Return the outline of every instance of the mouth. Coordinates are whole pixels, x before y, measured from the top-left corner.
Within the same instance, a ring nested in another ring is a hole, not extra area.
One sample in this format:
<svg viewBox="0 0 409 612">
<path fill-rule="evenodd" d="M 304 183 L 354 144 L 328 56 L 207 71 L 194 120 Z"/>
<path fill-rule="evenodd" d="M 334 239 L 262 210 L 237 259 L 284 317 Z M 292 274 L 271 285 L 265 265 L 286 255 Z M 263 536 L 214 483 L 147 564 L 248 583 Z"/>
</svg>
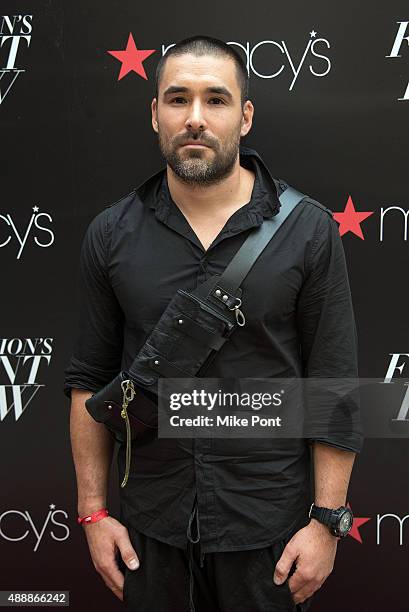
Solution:
<svg viewBox="0 0 409 612">
<path fill-rule="evenodd" d="M 207 145 L 195 143 L 188 143 L 180 146 L 183 146 L 181 147 L 196 148 L 209 148 Z"/>
</svg>

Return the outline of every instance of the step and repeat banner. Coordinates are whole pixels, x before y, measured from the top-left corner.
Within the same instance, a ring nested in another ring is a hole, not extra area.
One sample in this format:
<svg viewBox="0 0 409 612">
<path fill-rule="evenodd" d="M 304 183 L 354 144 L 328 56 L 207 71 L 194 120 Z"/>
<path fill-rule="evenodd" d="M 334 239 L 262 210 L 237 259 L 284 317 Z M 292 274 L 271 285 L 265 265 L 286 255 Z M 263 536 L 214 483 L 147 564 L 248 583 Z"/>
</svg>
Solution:
<svg viewBox="0 0 409 612">
<path fill-rule="evenodd" d="M 242 143 L 259 151 L 272 172 L 333 210 L 346 254 L 359 337 L 360 376 L 384 379 L 385 384 L 402 384 L 409 379 L 408 290 L 408 240 L 409 198 L 407 153 L 409 110 L 409 7 L 406 3 L 298 2 L 219 2 L 138 3 L 129 1 L 75 2 L 29 0 L 0 3 L 0 255 L 1 277 L 0 388 L 0 590 L 69 591 L 72 610 L 88 610 L 90 600 L 104 612 L 123 608 L 93 568 L 82 527 L 76 524 L 76 484 L 69 437 L 69 400 L 63 395 L 63 379 L 77 329 L 79 251 L 86 228 L 96 214 L 164 166 L 149 118 L 156 66 L 160 57 L 178 40 L 197 34 L 212 35 L 234 46 L 246 62 L 250 78 L 250 96 L 255 108 L 253 128 Z M 316 596 L 313 606 L 315 612 L 362 610 L 403 612 L 407 610 L 407 574 L 409 563 L 409 437 L 368 438 L 356 459 L 347 500 L 356 518 L 347 539 L 340 541 L 334 570 Z M 109 508 L 118 517 L 118 479 L 115 460 L 112 472 Z M 400 410 L 401 419 L 409 418 L 408 398 Z"/>
</svg>

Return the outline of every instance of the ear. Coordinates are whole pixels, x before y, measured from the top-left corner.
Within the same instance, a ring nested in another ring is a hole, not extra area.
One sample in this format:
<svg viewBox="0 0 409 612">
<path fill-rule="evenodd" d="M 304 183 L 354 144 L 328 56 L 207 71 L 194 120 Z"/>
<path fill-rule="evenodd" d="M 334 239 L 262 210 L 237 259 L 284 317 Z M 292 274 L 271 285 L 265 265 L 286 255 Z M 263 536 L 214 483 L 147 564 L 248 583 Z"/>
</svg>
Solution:
<svg viewBox="0 0 409 612">
<path fill-rule="evenodd" d="M 153 98 L 151 105 L 152 123 L 153 130 L 157 133 L 158 133 L 158 129 L 157 112 L 157 99 Z"/>
<path fill-rule="evenodd" d="M 254 113 L 254 107 L 251 101 L 247 100 L 243 106 L 243 112 L 241 132 L 240 131 L 241 136 L 245 136 L 250 130 L 252 126 L 252 122 Z"/>
</svg>

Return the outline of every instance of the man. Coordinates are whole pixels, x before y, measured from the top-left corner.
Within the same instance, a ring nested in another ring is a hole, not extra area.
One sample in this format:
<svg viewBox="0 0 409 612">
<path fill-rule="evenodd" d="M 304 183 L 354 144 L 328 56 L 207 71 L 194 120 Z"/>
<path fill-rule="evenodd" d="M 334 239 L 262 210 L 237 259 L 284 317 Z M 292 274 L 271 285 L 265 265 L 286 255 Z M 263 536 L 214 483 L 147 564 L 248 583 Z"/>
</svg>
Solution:
<svg viewBox="0 0 409 612">
<path fill-rule="evenodd" d="M 71 439 L 77 477 L 79 518 L 90 516 L 105 507 L 113 440 L 103 424 L 95 422 L 85 409 L 85 400 L 129 366 L 178 288 L 191 289 L 224 269 L 250 233 L 280 210 L 279 197 L 287 184 L 272 177 L 256 151 L 240 146 L 240 140 L 251 130 L 254 108 L 248 97 L 248 77 L 245 65 L 231 46 L 211 37 L 197 36 L 177 43 L 158 63 L 156 96 L 151 103 L 152 125 L 167 166 L 132 192 L 97 215 L 90 223 L 82 245 L 80 265 L 82 302 L 77 343 L 66 373 L 64 391 L 71 400 Z M 343 436 L 329 435 L 314 439 L 175 439 L 150 436 L 133 446 L 128 484 L 121 491 L 121 521 L 101 513 L 94 516 L 95 522 L 83 525 L 94 565 L 109 588 L 132 610 L 257 612 L 307 610 L 313 595 L 332 571 L 339 538 L 324 521 L 308 516 L 312 501 L 330 513 L 344 505 L 355 454 L 361 450 L 361 436 L 349 430 Z M 330 210 L 307 197 L 266 247 L 245 280 L 246 324 L 220 351 L 206 372 L 206 377 L 357 377 L 356 332 L 342 243 Z M 119 445 L 118 470 L 124 473 L 125 445 Z M 311 491 L 310 468 L 314 468 L 314 495 Z"/>
</svg>

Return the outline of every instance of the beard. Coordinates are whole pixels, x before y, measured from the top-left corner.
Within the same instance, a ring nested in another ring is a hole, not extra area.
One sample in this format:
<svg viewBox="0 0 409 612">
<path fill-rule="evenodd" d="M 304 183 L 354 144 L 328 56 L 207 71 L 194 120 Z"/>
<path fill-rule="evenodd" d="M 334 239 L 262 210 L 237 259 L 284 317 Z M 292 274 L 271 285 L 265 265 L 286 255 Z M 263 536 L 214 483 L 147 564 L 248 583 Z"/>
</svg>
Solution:
<svg viewBox="0 0 409 612">
<path fill-rule="evenodd" d="M 214 138 L 208 136 L 200 137 L 200 133 L 191 132 L 183 136 L 176 137 L 172 140 L 164 138 L 163 133 L 158 125 L 158 140 L 161 153 L 176 176 L 185 183 L 191 185 L 204 186 L 218 183 L 231 174 L 238 156 L 241 136 L 239 132 L 233 134 L 230 139 L 222 143 Z M 189 140 L 209 146 L 213 152 L 211 159 L 207 159 L 207 149 L 185 149 L 180 147 Z"/>
</svg>

